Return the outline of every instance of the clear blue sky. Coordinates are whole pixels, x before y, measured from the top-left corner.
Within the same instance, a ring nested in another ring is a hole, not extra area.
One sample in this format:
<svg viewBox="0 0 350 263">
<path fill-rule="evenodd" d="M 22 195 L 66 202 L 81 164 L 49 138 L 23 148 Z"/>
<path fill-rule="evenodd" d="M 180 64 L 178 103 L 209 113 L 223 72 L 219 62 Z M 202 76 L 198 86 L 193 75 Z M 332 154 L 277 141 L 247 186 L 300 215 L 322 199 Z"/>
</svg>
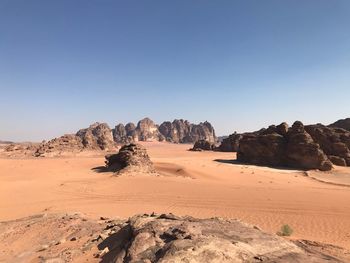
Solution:
<svg viewBox="0 0 350 263">
<path fill-rule="evenodd" d="M 235 1 L 178 0 L 174 1 L 132 0 L 128 1 L 76 0 L 39 1 L 31 0 L 0 0 L 0 140 L 42 140 L 73 132 L 96 121 L 107 122 L 112 126 L 120 122 L 136 121 L 147 116 L 158 122 L 180 118 L 196 122 L 208 120 L 215 126 L 218 136 L 235 132 L 255 130 L 272 123 L 291 122 L 297 119 L 309 123 L 329 123 L 341 118 L 350 117 L 350 1 L 345 0 Z"/>
</svg>

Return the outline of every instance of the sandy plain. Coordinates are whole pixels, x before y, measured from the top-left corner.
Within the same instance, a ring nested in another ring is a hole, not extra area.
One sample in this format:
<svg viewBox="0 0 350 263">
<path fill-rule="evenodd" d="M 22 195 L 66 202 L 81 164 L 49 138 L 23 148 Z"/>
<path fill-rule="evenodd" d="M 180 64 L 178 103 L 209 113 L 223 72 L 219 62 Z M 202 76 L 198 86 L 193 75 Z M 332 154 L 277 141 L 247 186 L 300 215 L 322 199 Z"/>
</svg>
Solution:
<svg viewBox="0 0 350 263">
<path fill-rule="evenodd" d="M 143 143 L 161 176 L 137 176 L 116 177 L 110 172 L 99 172 L 94 168 L 104 165 L 104 156 L 84 156 L 57 158 L 0 158 L 0 221 L 15 219 L 39 213 L 72 212 L 81 212 L 96 218 L 103 216 L 124 218 L 137 213 L 170 212 L 180 215 L 190 215 L 203 218 L 212 217 L 238 218 L 255 225 L 270 233 L 276 233 L 283 224 L 289 224 L 294 230 L 292 238 L 313 240 L 350 248 L 350 187 L 346 186 L 350 181 L 350 168 L 338 168 L 332 173 L 311 172 L 308 177 L 303 171 L 252 166 L 235 163 L 235 153 L 207 152 L 188 152 L 189 145 L 180 145 L 165 143 L 148 142 Z"/>
</svg>

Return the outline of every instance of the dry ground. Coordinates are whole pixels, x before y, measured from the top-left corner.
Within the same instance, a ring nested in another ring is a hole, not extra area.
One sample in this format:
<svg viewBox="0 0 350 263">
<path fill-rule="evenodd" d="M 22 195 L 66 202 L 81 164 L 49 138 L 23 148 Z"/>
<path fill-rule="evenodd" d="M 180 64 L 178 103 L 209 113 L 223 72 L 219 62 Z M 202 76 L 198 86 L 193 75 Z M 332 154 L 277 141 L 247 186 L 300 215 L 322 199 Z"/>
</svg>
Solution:
<svg viewBox="0 0 350 263">
<path fill-rule="evenodd" d="M 293 238 L 314 240 L 350 248 L 350 187 L 328 184 L 306 177 L 304 172 L 289 170 L 283 170 L 236 164 L 231 162 L 235 157 L 233 153 L 208 152 L 191 152 L 186 150 L 191 146 L 163 143 L 144 143 L 157 169 L 163 176 L 114 177 L 110 172 L 98 172 L 92 169 L 104 164 L 104 157 L 39 158 L 35 159 L 0 159 L 0 221 L 13 219 L 43 212 L 82 212 L 92 217 L 106 216 L 113 217 L 126 217 L 137 213 L 170 212 L 181 215 L 191 215 L 197 217 L 219 217 L 238 218 L 261 227 L 265 231 L 273 233 L 277 232 L 282 224 L 288 224 L 294 229 Z M 341 168 L 341 175 L 350 174 L 350 168 Z M 314 176 L 328 177 L 332 179 L 332 174 L 313 174 Z"/>
</svg>

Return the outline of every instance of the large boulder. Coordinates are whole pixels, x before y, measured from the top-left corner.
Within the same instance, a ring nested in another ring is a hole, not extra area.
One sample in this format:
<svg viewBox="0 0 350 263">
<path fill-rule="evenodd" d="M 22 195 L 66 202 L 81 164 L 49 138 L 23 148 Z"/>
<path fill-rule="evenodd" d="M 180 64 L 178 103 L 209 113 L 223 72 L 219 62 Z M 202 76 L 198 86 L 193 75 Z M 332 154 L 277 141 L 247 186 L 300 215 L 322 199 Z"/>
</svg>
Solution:
<svg viewBox="0 0 350 263">
<path fill-rule="evenodd" d="M 324 171 L 332 169 L 332 164 L 327 156 L 321 148 L 305 130 L 304 125 L 297 120 L 290 129 L 287 124 L 283 123 L 277 126 L 270 126 L 267 128 L 254 133 L 244 135 L 239 144 L 239 150 L 237 154 L 237 160 L 247 163 L 270 166 L 283 166 L 301 169 L 319 169 Z"/>
<path fill-rule="evenodd" d="M 242 162 L 249 163 L 257 165 L 276 166 L 283 166 L 285 163 L 285 153 L 287 145 L 285 138 L 281 135 L 277 133 L 273 133 L 269 134 L 263 134 L 259 135 L 251 134 L 244 135 L 240 141 L 239 150 L 237 153 L 237 160 Z"/>
<path fill-rule="evenodd" d="M 121 148 L 117 154 L 108 155 L 104 158 L 106 158 L 106 167 L 110 170 L 117 173 L 119 175 L 124 174 L 128 174 L 132 175 L 137 174 L 154 174 L 156 173 L 152 163 L 147 153 L 146 149 L 142 146 L 138 144 L 130 143 L 132 144 L 125 145 Z"/>
<path fill-rule="evenodd" d="M 235 132 L 236 133 L 234 133 L 223 139 L 219 146 L 215 149 L 216 151 L 229 152 L 237 152 L 239 148 L 239 143 L 243 136 L 243 134 L 239 134 Z"/>
<path fill-rule="evenodd" d="M 85 148 L 92 149 L 97 149 L 106 150 L 115 148 L 115 143 L 114 143 L 112 131 L 106 123 L 98 123 L 98 122 L 89 126 L 88 128 L 79 130 L 76 134 L 76 136 L 80 137 Z"/>
<path fill-rule="evenodd" d="M 195 142 L 194 146 L 189 150 L 196 151 L 201 151 L 203 150 L 210 151 L 215 149 L 215 144 L 212 143 L 208 141 L 204 140 L 200 140 L 196 142 Z"/>
<path fill-rule="evenodd" d="M 132 217 L 118 232 L 99 245 L 99 249 L 103 251 L 107 246 L 109 252 L 103 256 L 103 262 L 191 262 L 195 263 L 210 262 L 247 262 L 258 262 L 295 263 L 308 262 L 312 263 L 333 262 L 342 262 L 331 256 L 310 250 L 306 250 L 291 241 L 278 236 L 265 233 L 256 227 L 234 220 L 214 218 L 210 219 L 198 219 L 191 217 L 180 217 L 170 214 L 159 215 L 140 215 Z"/>
</svg>

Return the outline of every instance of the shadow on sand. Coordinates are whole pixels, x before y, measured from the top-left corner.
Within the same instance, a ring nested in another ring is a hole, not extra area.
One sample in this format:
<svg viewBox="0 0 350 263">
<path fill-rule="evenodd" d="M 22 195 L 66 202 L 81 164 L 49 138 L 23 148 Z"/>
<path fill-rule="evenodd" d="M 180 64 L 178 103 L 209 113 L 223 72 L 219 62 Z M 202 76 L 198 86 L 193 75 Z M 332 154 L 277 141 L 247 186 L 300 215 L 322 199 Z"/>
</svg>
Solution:
<svg viewBox="0 0 350 263">
<path fill-rule="evenodd" d="M 252 166 L 263 167 L 274 169 L 289 171 L 297 171 L 304 172 L 308 170 L 306 170 L 295 168 L 283 166 L 275 166 L 263 165 L 241 162 L 235 159 L 217 159 L 213 160 L 213 161 L 221 163 L 236 165 Z"/>
<path fill-rule="evenodd" d="M 113 171 L 111 169 L 105 166 L 96 166 L 98 167 L 91 168 L 91 170 L 97 173 L 102 173 L 109 172 Z"/>
</svg>

